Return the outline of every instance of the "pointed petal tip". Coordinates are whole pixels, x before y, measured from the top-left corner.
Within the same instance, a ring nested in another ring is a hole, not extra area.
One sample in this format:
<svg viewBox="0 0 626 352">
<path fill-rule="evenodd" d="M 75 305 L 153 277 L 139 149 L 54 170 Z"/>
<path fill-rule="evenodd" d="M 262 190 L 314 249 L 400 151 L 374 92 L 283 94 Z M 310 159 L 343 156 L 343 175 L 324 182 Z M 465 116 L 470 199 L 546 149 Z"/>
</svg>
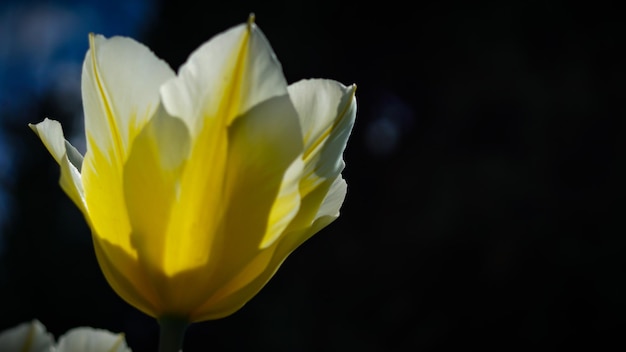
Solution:
<svg viewBox="0 0 626 352">
<path fill-rule="evenodd" d="M 103 35 L 98 33 L 93 32 L 89 32 L 88 35 L 88 39 L 89 49 L 91 50 L 95 50 L 96 46 L 96 41 L 99 40 L 105 39 L 107 38 Z"/>
<path fill-rule="evenodd" d="M 39 122 L 35 123 L 28 123 L 28 126 L 32 128 L 35 127 L 40 124 L 45 122 L 50 119 L 46 117 L 47 118 L 45 118 Z"/>
<path fill-rule="evenodd" d="M 58 121 L 50 119 L 46 117 L 41 121 L 37 123 L 28 123 L 28 127 L 30 127 L 32 131 L 39 135 L 39 131 L 38 126 L 48 125 L 51 124 L 58 123 Z"/>
<path fill-rule="evenodd" d="M 248 17 L 247 24 L 249 29 L 250 28 L 255 24 L 255 13 L 253 12 L 251 12 Z"/>
</svg>

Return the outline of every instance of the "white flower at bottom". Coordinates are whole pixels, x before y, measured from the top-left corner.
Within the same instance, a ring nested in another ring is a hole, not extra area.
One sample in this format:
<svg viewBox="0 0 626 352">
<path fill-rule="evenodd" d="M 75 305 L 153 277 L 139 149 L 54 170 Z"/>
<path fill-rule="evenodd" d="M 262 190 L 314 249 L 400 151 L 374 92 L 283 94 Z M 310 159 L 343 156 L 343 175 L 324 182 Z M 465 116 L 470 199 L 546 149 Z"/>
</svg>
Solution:
<svg viewBox="0 0 626 352">
<path fill-rule="evenodd" d="M 70 330 L 60 338 L 56 348 L 51 351 L 58 352 L 129 352 L 132 350 L 127 347 L 123 334 L 119 333 L 115 334 L 106 330 L 87 327 L 78 327 Z"/>
<path fill-rule="evenodd" d="M 54 341 L 52 334 L 48 333 L 44 325 L 37 320 L 33 320 L 30 322 L 25 322 L 4 331 L 0 332 L 0 351 L 5 352 L 39 352 L 50 351 Z"/>
<path fill-rule="evenodd" d="M 30 322 L 25 322 L 7 330 L 0 332 L 0 352 L 131 352 L 127 345 L 123 333 L 113 333 L 106 330 L 87 327 L 79 327 L 71 329 L 59 338 L 58 344 L 55 345 L 54 337 L 48 332 L 43 324 L 37 320 L 33 320 Z"/>
</svg>

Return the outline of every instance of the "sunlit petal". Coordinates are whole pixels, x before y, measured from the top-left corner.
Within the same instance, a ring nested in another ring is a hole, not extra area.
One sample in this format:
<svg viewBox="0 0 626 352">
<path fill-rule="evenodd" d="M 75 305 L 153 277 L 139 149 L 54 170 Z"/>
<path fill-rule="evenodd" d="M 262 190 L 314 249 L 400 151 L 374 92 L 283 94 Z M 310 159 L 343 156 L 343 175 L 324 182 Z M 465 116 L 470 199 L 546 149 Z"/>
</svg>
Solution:
<svg viewBox="0 0 626 352">
<path fill-rule="evenodd" d="M 30 128 L 38 135 L 48 150 L 60 166 L 61 170 L 60 181 L 59 181 L 62 188 L 66 193 L 85 215 L 87 214 L 83 188 L 81 180 L 80 171 L 82 164 L 82 157 L 78 151 L 65 140 L 61 125 L 58 121 L 46 119 L 37 124 L 29 124 Z M 71 160 L 75 161 L 72 164 Z"/>
<path fill-rule="evenodd" d="M 298 215 L 291 224 L 289 230 L 294 231 L 299 228 L 309 227 L 315 219 L 320 205 L 329 193 L 344 167 L 343 154 L 355 120 L 356 112 L 355 86 L 347 87 L 335 81 L 329 80 L 315 79 L 317 80 L 303 80 L 289 86 L 289 93 L 299 115 L 304 138 L 305 151 L 304 156 L 305 167 L 300 184 L 300 191 L 303 197 L 303 201 Z"/>
<path fill-rule="evenodd" d="M 346 87 L 336 81 L 317 79 L 315 80 L 303 80 L 289 86 L 289 93 L 299 115 L 302 129 L 305 148 L 304 158 L 306 165 L 305 176 L 302 187 L 305 194 L 315 187 L 318 182 L 322 182 L 326 179 L 334 179 L 344 167 L 342 156 L 349 136 L 353 127 L 356 114 L 356 102 L 354 98 L 355 86 Z"/>
<path fill-rule="evenodd" d="M 90 48 L 86 55 L 83 66 L 82 83 L 82 96 L 85 115 L 85 125 L 88 150 L 100 149 L 104 155 L 121 164 L 125 161 L 131 141 L 150 118 L 159 105 L 159 86 L 175 74 L 167 64 L 158 58 L 145 46 L 129 38 L 123 37 L 114 37 L 107 39 L 101 35 L 90 34 L 89 38 Z"/>
<path fill-rule="evenodd" d="M 286 94 L 287 84 L 280 64 L 266 38 L 251 18 L 248 23 L 236 26 L 214 37 L 194 51 L 186 63 L 180 68 L 178 77 L 167 82 L 161 89 L 163 103 L 170 114 L 185 120 L 194 136 L 206 130 L 204 124 L 217 123 L 216 128 L 229 124 L 238 116 L 257 104 L 272 97 Z"/>
</svg>

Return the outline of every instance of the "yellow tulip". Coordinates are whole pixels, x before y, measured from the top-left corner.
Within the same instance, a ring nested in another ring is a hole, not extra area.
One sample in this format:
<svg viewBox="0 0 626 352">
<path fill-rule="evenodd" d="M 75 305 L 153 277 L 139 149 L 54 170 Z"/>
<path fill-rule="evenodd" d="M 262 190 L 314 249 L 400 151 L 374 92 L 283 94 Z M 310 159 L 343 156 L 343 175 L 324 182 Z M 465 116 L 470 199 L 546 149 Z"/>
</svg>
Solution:
<svg viewBox="0 0 626 352">
<path fill-rule="evenodd" d="M 333 80 L 319 79 L 303 80 L 287 86 L 281 66 L 266 38 L 251 17 L 249 21 L 217 35 L 194 51 L 177 74 L 143 45 L 129 38 L 91 35 L 82 73 L 82 89 L 87 147 L 84 158 L 65 140 L 60 124 L 47 118 L 32 127 L 60 166 L 60 185 L 82 212 L 90 227 L 98 262 L 109 284 L 128 303 L 154 318 L 173 317 L 189 322 L 221 318 L 238 310 L 265 285 L 288 255 L 307 239 L 337 218 L 346 194 L 346 184 L 341 174 L 344 167 L 343 155 L 356 115 L 355 85 L 345 86 Z"/>
</svg>

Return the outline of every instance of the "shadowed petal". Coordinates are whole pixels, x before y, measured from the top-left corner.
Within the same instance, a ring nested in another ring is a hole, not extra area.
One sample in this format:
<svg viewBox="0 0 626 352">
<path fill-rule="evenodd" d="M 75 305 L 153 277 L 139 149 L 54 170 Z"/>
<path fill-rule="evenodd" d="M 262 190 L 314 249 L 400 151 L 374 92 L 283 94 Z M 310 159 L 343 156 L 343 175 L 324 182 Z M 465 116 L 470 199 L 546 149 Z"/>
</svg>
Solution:
<svg viewBox="0 0 626 352">
<path fill-rule="evenodd" d="M 292 252 L 306 240 L 334 221 L 339 215 L 339 210 L 346 195 L 346 183 L 339 177 L 332 185 L 314 220 L 309 228 L 289 232 L 282 236 L 270 247 L 261 252 L 255 257 L 249 260 L 249 265 L 241 271 L 240 275 L 233 277 L 231 281 L 222 285 L 220 290 L 195 311 L 196 312 L 192 317 L 192 321 L 201 321 L 221 318 L 229 315 L 238 310 L 261 290 L 272 277 L 287 257 Z M 241 279 L 246 276 L 252 279 L 247 281 Z M 248 274 L 254 271 L 254 276 Z"/>
<path fill-rule="evenodd" d="M 188 268 L 190 262 L 197 265 L 196 252 L 206 253 L 208 249 L 199 247 L 197 241 L 188 247 L 180 244 L 188 243 L 188 235 L 180 232 L 179 224 L 169 219 L 172 208 L 179 206 L 178 202 L 181 174 L 184 169 L 190 146 L 190 137 L 187 127 L 180 119 L 168 115 L 163 108 L 158 113 L 147 125 L 134 141 L 132 150 L 124 169 L 124 193 L 132 228 L 131 243 L 138 253 L 140 261 L 148 273 L 157 271 L 170 275 Z"/>
</svg>

